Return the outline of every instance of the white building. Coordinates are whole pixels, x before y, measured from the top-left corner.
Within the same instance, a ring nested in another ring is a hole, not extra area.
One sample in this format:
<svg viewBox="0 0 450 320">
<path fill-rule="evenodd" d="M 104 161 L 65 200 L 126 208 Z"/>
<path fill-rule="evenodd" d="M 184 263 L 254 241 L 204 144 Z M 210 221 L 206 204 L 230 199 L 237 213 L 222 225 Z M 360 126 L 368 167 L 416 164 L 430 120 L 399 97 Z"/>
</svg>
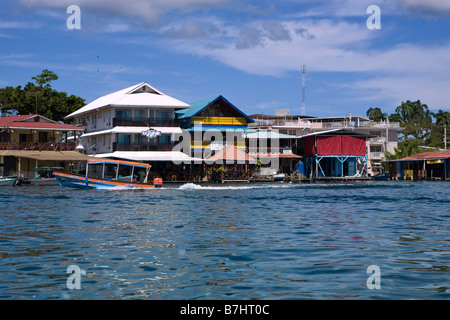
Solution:
<svg viewBox="0 0 450 320">
<path fill-rule="evenodd" d="M 92 156 L 142 161 L 160 161 L 189 160 L 188 156 L 180 152 L 172 151 L 175 143 L 171 138 L 173 134 L 181 134 L 182 131 L 175 117 L 175 111 L 183 109 L 190 108 L 190 105 L 169 96 L 156 89 L 146 82 L 138 84 L 101 97 L 67 116 L 66 119 L 74 119 L 74 124 L 84 126 L 85 131 L 81 138 L 82 144 L 76 149 Z M 157 131 L 160 135 L 153 138 L 148 138 L 141 133 L 150 129 Z"/>
</svg>

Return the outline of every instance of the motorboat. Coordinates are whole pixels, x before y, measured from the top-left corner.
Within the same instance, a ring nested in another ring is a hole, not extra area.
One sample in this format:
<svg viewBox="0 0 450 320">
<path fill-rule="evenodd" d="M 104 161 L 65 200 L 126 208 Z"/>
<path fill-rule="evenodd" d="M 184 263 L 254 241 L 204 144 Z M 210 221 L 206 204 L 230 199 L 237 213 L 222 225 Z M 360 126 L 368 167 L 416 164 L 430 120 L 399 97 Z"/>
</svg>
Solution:
<svg viewBox="0 0 450 320">
<path fill-rule="evenodd" d="M 0 177 L 0 186 L 12 186 L 16 184 L 17 178 L 18 177 Z"/>
<path fill-rule="evenodd" d="M 161 187 L 163 183 L 161 178 L 155 178 L 151 184 L 148 180 L 151 165 L 144 163 L 120 160 L 104 159 L 98 159 L 92 158 L 87 160 L 86 165 L 86 170 L 85 174 L 81 174 L 67 173 L 59 171 L 53 171 L 53 175 L 56 179 L 60 186 L 67 187 L 86 188 L 110 188 L 114 187 L 133 188 L 156 188 Z"/>
</svg>

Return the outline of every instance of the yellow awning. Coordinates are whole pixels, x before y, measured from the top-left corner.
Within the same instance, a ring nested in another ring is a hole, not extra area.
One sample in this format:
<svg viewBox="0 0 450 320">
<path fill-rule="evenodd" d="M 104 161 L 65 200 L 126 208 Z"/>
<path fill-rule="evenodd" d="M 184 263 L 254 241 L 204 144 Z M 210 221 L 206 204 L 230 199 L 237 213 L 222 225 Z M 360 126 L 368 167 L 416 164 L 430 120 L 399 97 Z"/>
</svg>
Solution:
<svg viewBox="0 0 450 320">
<path fill-rule="evenodd" d="M 16 150 L 0 150 L 0 156 L 13 156 L 19 158 L 26 158 L 45 161 L 85 161 L 89 158 L 88 156 L 75 151 L 38 151 Z"/>
</svg>

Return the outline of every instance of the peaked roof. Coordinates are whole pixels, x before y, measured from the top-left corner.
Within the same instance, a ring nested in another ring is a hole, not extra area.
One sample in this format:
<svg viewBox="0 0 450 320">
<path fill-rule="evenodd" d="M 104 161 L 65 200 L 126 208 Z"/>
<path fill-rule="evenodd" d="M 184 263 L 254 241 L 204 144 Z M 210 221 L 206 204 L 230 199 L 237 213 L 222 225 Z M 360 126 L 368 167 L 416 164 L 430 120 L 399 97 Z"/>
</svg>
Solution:
<svg viewBox="0 0 450 320">
<path fill-rule="evenodd" d="M 228 145 L 208 158 L 207 160 L 215 162 L 220 161 L 231 161 L 241 163 L 256 163 L 256 160 L 243 151 L 239 149 L 232 145 Z"/>
<path fill-rule="evenodd" d="M 146 81 L 138 84 L 112 93 L 101 97 L 88 104 L 64 118 L 72 118 L 79 115 L 90 112 L 94 110 L 109 106 L 121 106 L 125 107 L 142 106 L 166 107 L 177 108 L 189 108 L 189 105 L 181 101 L 166 95 L 150 85 Z"/>
<path fill-rule="evenodd" d="M 64 124 L 58 122 L 37 114 L 33 114 L 29 115 L 21 115 L 4 117 L 0 117 L 0 128 L 6 128 L 29 129 L 45 129 L 52 130 L 50 129 L 65 131 L 84 131 L 84 128 L 82 128 L 75 126 Z M 38 116 L 40 121 L 36 122 L 33 120 Z"/>
<path fill-rule="evenodd" d="M 219 96 L 211 98 L 205 99 L 191 103 L 190 102 L 191 108 L 187 109 L 176 111 L 177 114 L 179 119 L 185 119 L 194 117 L 213 103 L 220 99 L 224 100 L 225 102 L 241 114 L 250 122 L 254 122 L 255 121 L 240 110 L 225 98 L 221 95 L 219 95 Z"/>
</svg>

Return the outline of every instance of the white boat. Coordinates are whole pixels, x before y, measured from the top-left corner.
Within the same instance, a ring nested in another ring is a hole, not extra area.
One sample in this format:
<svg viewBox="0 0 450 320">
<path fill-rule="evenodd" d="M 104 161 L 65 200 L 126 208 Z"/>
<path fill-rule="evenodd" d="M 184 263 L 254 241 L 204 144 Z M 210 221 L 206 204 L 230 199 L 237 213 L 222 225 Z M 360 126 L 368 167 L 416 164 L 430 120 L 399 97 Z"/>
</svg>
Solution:
<svg viewBox="0 0 450 320">
<path fill-rule="evenodd" d="M 12 186 L 16 184 L 17 178 L 18 177 L 0 177 L 0 186 Z"/>
</svg>

